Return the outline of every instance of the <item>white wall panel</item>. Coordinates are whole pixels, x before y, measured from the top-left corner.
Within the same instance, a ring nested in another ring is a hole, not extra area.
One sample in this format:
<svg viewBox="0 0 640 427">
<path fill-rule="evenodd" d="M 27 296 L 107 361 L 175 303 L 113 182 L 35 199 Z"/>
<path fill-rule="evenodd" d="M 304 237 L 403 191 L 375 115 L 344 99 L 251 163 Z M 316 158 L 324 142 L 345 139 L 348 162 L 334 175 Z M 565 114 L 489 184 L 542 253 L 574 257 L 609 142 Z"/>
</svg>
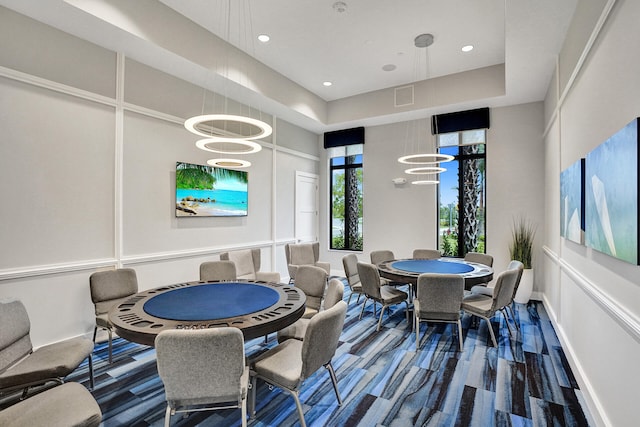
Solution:
<svg viewBox="0 0 640 427">
<path fill-rule="evenodd" d="M 0 269 L 113 257 L 114 207 L 114 109 L 85 100 L 2 78 L 0 82 L 0 128 L 3 132 L 0 147 L 0 191 L 6 204 L 0 211 L 0 232 L 2 243 L 0 250 Z"/>
<path fill-rule="evenodd" d="M 253 165 L 249 170 L 248 190 L 249 194 L 248 215 L 244 217 L 175 217 L 175 170 L 177 161 L 206 164 L 207 159 L 217 156 L 198 149 L 194 144 L 198 138 L 186 131 L 182 125 L 167 122 L 133 113 L 126 113 L 124 128 L 124 256 L 201 248 L 225 246 L 240 242 L 270 240 L 271 204 L 271 150 L 265 149 L 249 157 Z"/>
</svg>

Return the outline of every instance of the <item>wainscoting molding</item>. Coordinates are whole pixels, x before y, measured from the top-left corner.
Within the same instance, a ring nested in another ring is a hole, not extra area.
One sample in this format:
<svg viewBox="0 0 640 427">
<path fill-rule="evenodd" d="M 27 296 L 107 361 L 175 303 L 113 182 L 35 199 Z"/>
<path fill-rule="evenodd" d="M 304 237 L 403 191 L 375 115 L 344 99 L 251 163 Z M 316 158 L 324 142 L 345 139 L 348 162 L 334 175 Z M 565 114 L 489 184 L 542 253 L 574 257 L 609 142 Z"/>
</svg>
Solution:
<svg viewBox="0 0 640 427">
<path fill-rule="evenodd" d="M 624 307 L 604 293 L 592 282 L 583 275 L 571 265 L 561 258 L 547 246 L 543 246 L 544 253 L 560 267 L 560 269 L 570 277 L 574 283 L 614 320 L 630 334 L 636 341 L 640 342 L 640 320 L 632 314 Z M 547 305 L 547 310 L 552 308 Z"/>
<path fill-rule="evenodd" d="M 636 340 L 640 342 L 640 322 L 622 306 L 598 289 L 596 285 L 585 277 L 570 264 L 563 259 L 549 247 L 543 245 L 543 252 L 564 273 L 612 319 L 617 323 Z M 597 425 L 611 426 L 613 425 L 607 416 L 604 408 L 597 396 L 595 390 L 581 364 L 562 324 L 558 319 L 558 313 L 554 312 L 554 307 L 543 292 L 542 301 L 564 350 L 570 365 L 581 385 L 588 406 L 592 415 L 596 421 Z"/>
</svg>

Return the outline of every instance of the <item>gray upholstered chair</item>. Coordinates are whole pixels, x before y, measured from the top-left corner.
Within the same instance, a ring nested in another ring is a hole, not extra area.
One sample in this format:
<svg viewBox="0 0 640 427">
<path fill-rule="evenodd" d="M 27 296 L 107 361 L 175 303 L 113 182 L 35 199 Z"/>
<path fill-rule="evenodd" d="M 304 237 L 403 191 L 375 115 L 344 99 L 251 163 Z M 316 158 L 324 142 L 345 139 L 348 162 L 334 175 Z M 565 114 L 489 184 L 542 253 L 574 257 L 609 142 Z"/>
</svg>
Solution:
<svg viewBox="0 0 640 427">
<path fill-rule="evenodd" d="M 252 280 L 279 283 L 280 281 L 280 274 L 277 272 L 264 272 L 260 271 L 261 263 L 261 252 L 259 248 L 253 248 L 255 249 L 250 249 L 225 252 L 220 254 L 220 259 L 232 261 L 235 262 L 237 279 Z"/>
<path fill-rule="evenodd" d="M 327 274 L 325 270 L 319 267 L 308 265 L 301 265 L 297 270 L 294 286 L 300 289 L 305 293 L 306 299 L 305 312 L 302 317 L 305 318 L 310 318 L 320 311 L 327 281 Z"/>
<path fill-rule="evenodd" d="M 242 425 L 246 426 L 248 375 L 248 367 L 245 366 L 244 341 L 242 333 L 238 328 L 228 327 L 194 330 L 164 330 L 155 338 L 158 372 L 164 385 L 167 403 L 165 418 L 165 426 L 169 426 L 171 417 L 174 413 L 217 409 L 240 408 Z"/>
<path fill-rule="evenodd" d="M 342 260 L 346 278 L 348 283 L 351 290 L 347 304 L 349 304 L 352 296 L 356 293 L 358 295 L 356 303 L 359 303 L 359 300 L 362 293 L 362 286 L 359 275 L 357 270 L 357 266 L 358 260 L 356 254 L 348 254 L 343 257 Z"/>
<path fill-rule="evenodd" d="M 108 331 L 108 349 L 109 363 L 112 363 L 112 350 L 113 326 L 109 320 L 108 313 L 111 308 L 138 292 L 138 287 L 137 276 L 135 270 L 128 268 L 95 272 L 89 277 L 91 298 L 95 308 L 96 324 L 94 328 L 93 339 L 94 345 L 99 327 Z"/>
<path fill-rule="evenodd" d="M 0 425 L 8 427 L 14 426 L 45 427 L 98 427 L 102 419 L 102 414 L 99 406 L 89 391 L 81 384 L 70 382 L 44 391 L 8 407 L 0 412 Z"/>
<path fill-rule="evenodd" d="M 394 253 L 390 250 L 377 250 L 371 252 L 370 255 L 371 264 L 377 265 L 385 261 L 388 261 L 396 259 Z M 406 283 L 394 282 L 385 278 L 381 278 L 380 281 L 381 285 L 385 285 L 400 286 L 406 285 Z"/>
<path fill-rule="evenodd" d="M 425 273 L 418 276 L 417 287 L 417 294 L 414 300 L 414 326 L 416 334 L 416 351 L 419 347 L 420 333 L 420 322 L 441 322 L 457 324 L 458 328 L 459 346 L 461 352 L 463 348 L 463 342 L 461 320 L 461 306 L 464 293 L 464 279 L 462 276 L 453 274 L 441 274 Z"/>
<path fill-rule="evenodd" d="M 285 254 L 290 278 L 289 283 L 294 283 L 298 268 L 298 267 L 304 265 L 311 265 L 324 269 L 329 276 L 330 272 L 330 263 L 328 262 L 319 261 L 319 242 L 310 243 L 288 244 L 285 245 Z"/>
<path fill-rule="evenodd" d="M 0 304 L 0 393 L 23 389 L 23 398 L 27 396 L 29 387 L 53 382 L 60 384 L 64 384 L 64 378 L 75 370 L 85 359 L 89 358 L 89 372 L 90 386 L 94 387 L 93 368 L 91 361 L 94 345 L 91 340 L 83 338 L 75 338 L 40 347 L 34 351 L 30 337 L 30 321 L 24 305 L 19 300 L 2 300 Z"/>
<path fill-rule="evenodd" d="M 442 253 L 438 250 L 434 249 L 414 249 L 413 251 L 412 258 L 415 259 L 437 259 L 442 257 Z"/>
<path fill-rule="evenodd" d="M 310 320 L 309 318 L 299 318 L 297 321 L 283 329 L 279 330 L 277 334 L 277 339 L 279 343 L 283 342 L 288 339 L 297 339 L 301 340 L 303 339 Z M 329 281 L 324 301 L 323 308 L 325 310 L 331 308 L 340 301 L 342 301 L 344 294 L 344 285 L 341 280 L 334 278 Z"/>
<path fill-rule="evenodd" d="M 489 267 L 493 267 L 493 257 L 487 254 L 475 252 L 468 252 L 464 258 L 465 261 L 472 262 L 485 265 Z M 479 287 L 482 286 L 486 287 L 489 283 L 482 283 L 484 284 L 474 285 Z"/>
<path fill-rule="evenodd" d="M 294 398 L 301 426 L 306 427 L 304 415 L 300 401 L 299 394 L 302 383 L 323 365 L 329 372 L 339 405 L 343 404 L 338 389 L 337 380 L 331 362 L 337 348 L 344 323 L 347 307 L 346 301 L 339 301 L 336 305 L 315 315 L 310 320 L 303 340 L 289 339 L 279 344 L 256 358 L 251 367 L 252 386 L 251 415 L 255 415 L 255 406 L 256 380 L 259 379 L 288 391 Z"/>
<path fill-rule="evenodd" d="M 233 281 L 237 280 L 236 266 L 233 261 L 222 260 L 218 261 L 211 261 L 200 263 L 200 281 Z"/>
<path fill-rule="evenodd" d="M 491 296 L 475 293 L 471 293 L 463 298 L 462 305 L 462 309 L 467 313 L 484 319 L 487 324 L 494 347 L 498 346 L 490 320 L 498 311 L 502 312 L 511 334 L 511 328 L 506 314 L 505 307 L 510 304 L 513 298 L 515 287 L 520 273 L 518 269 L 512 270 L 506 270 L 498 275 L 493 292 Z"/>
<path fill-rule="evenodd" d="M 468 252 L 464 258 L 465 261 L 477 263 L 485 265 L 491 267 L 493 266 L 493 256 L 484 253 L 472 252 Z"/>
<path fill-rule="evenodd" d="M 378 250 L 370 252 L 370 257 L 371 263 L 376 265 L 381 263 L 385 261 L 388 261 L 396 259 L 394 253 L 390 250 Z"/>
<path fill-rule="evenodd" d="M 359 318 L 361 319 L 368 299 L 374 301 L 374 315 L 376 310 L 376 302 L 381 303 L 382 307 L 376 330 L 379 331 L 384 313 L 387 307 L 404 302 L 408 311 L 408 294 L 394 287 L 387 285 L 380 286 L 380 278 L 378 270 L 375 265 L 366 263 L 358 262 L 357 266 L 363 289 L 363 293 L 366 298 L 363 304 Z"/>
<path fill-rule="evenodd" d="M 516 321 L 515 314 L 512 307 L 514 298 L 517 291 L 524 269 L 524 265 L 522 262 L 515 260 L 511 260 L 506 270 L 516 270 L 519 272 L 511 301 L 505 308 L 506 310 L 505 314 L 509 315 L 514 323 L 517 330 L 520 330 L 520 326 Z M 476 285 L 471 288 L 471 294 L 477 294 L 486 295 L 492 297 L 495 288 L 487 286 L 481 285 Z"/>
</svg>

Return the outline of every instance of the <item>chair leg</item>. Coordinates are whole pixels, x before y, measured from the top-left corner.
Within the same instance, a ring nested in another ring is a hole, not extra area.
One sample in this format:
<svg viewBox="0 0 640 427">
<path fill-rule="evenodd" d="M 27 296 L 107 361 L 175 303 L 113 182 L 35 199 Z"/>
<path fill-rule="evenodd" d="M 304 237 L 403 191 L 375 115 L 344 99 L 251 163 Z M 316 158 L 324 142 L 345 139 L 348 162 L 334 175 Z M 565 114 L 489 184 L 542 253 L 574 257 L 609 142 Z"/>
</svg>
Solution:
<svg viewBox="0 0 640 427">
<path fill-rule="evenodd" d="M 356 303 L 357 305 L 359 302 L 359 301 L 361 294 L 358 294 L 357 300 Z"/>
<path fill-rule="evenodd" d="M 353 296 L 353 292 L 351 292 L 348 299 L 347 304 L 348 306 L 350 303 L 351 297 Z"/>
<path fill-rule="evenodd" d="M 385 310 L 387 307 L 384 305 L 382 305 L 381 313 L 378 322 L 376 331 L 380 331 L 381 324 L 382 320 Z"/>
<path fill-rule="evenodd" d="M 247 427 L 247 400 L 246 396 L 243 400 L 242 398 L 241 407 L 241 423 L 242 427 Z"/>
<path fill-rule="evenodd" d="M 291 393 L 295 401 L 297 410 L 299 417 L 301 427 L 306 427 L 306 424 L 302 407 L 299 397 L 299 395 L 297 391 L 291 391 Z"/>
<path fill-rule="evenodd" d="M 171 412 L 171 408 L 169 403 L 167 403 L 167 407 L 165 413 L 165 420 L 164 425 L 165 427 L 169 427 L 170 425 Z"/>
<path fill-rule="evenodd" d="M 112 362 L 112 332 L 111 328 L 108 328 L 109 341 L 108 341 L 109 359 L 109 364 L 113 363 Z"/>
<path fill-rule="evenodd" d="M 416 351 L 418 351 L 419 347 L 419 342 L 420 338 L 419 333 L 420 320 L 417 315 L 417 312 L 416 315 L 414 317 L 414 326 L 416 335 L 416 339 L 415 346 Z"/>
<path fill-rule="evenodd" d="M 510 336 L 512 333 L 511 326 L 509 321 L 509 317 L 504 307 L 500 311 L 502 314 L 504 318 L 508 328 Z"/>
<path fill-rule="evenodd" d="M 457 321 L 458 331 L 459 343 L 460 347 L 460 351 L 463 351 L 463 337 L 461 321 L 459 318 Z"/>
<path fill-rule="evenodd" d="M 335 372 L 332 366 L 331 362 L 329 362 L 325 367 L 329 372 L 332 382 L 336 396 L 338 402 L 338 406 L 342 406 L 342 400 L 339 393 L 337 379 Z"/>
<path fill-rule="evenodd" d="M 366 297 L 363 303 L 361 311 L 359 318 L 359 320 L 361 320 L 365 309 L 366 303 L 368 299 L 367 297 Z"/>
<path fill-rule="evenodd" d="M 510 315 L 511 319 L 512 317 L 513 322 L 515 325 L 518 332 L 520 332 L 520 327 L 518 322 L 516 321 L 515 314 L 511 305 L 507 305 L 506 307 L 511 314 Z"/>
<path fill-rule="evenodd" d="M 257 379 L 256 375 L 251 375 L 250 393 L 251 393 L 250 397 L 249 406 L 249 415 L 251 419 L 255 419 L 256 409 L 256 393 Z"/>
<path fill-rule="evenodd" d="M 93 359 L 92 354 L 89 354 L 88 359 L 89 374 L 90 386 L 91 390 L 93 390 L 95 386 L 94 378 L 94 374 Z"/>
<path fill-rule="evenodd" d="M 94 344 L 95 344 L 97 333 L 98 326 L 97 325 L 94 327 L 93 340 Z"/>
<path fill-rule="evenodd" d="M 497 349 L 498 346 L 497 341 L 494 333 L 493 330 L 490 319 L 486 317 L 480 316 L 483 319 L 487 322 L 487 324 L 490 334 L 493 344 Z"/>
</svg>

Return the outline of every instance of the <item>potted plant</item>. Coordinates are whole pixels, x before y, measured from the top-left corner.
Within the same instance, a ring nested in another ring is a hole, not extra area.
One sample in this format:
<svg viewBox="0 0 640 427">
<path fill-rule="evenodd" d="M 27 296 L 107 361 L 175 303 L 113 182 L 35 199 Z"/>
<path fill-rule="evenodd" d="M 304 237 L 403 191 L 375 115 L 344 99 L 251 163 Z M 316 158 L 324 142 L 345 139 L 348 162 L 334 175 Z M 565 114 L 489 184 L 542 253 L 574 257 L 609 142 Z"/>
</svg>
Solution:
<svg viewBox="0 0 640 427">
<path fill-rule="evenodd" d="M 512 231 L 512 240 L 509 246 L 509 250 L 511 259 L 521 261 L 524 265 L 524 271 L 518 289 L 514 298 L 514 302 L 526 304 L 529 301 L 533 287 L 533 276 L 532 267 L 533 243 L 536 232 L 536 227 L 522 217 L 518 220 L 514 221 Z"/>
</svg>

